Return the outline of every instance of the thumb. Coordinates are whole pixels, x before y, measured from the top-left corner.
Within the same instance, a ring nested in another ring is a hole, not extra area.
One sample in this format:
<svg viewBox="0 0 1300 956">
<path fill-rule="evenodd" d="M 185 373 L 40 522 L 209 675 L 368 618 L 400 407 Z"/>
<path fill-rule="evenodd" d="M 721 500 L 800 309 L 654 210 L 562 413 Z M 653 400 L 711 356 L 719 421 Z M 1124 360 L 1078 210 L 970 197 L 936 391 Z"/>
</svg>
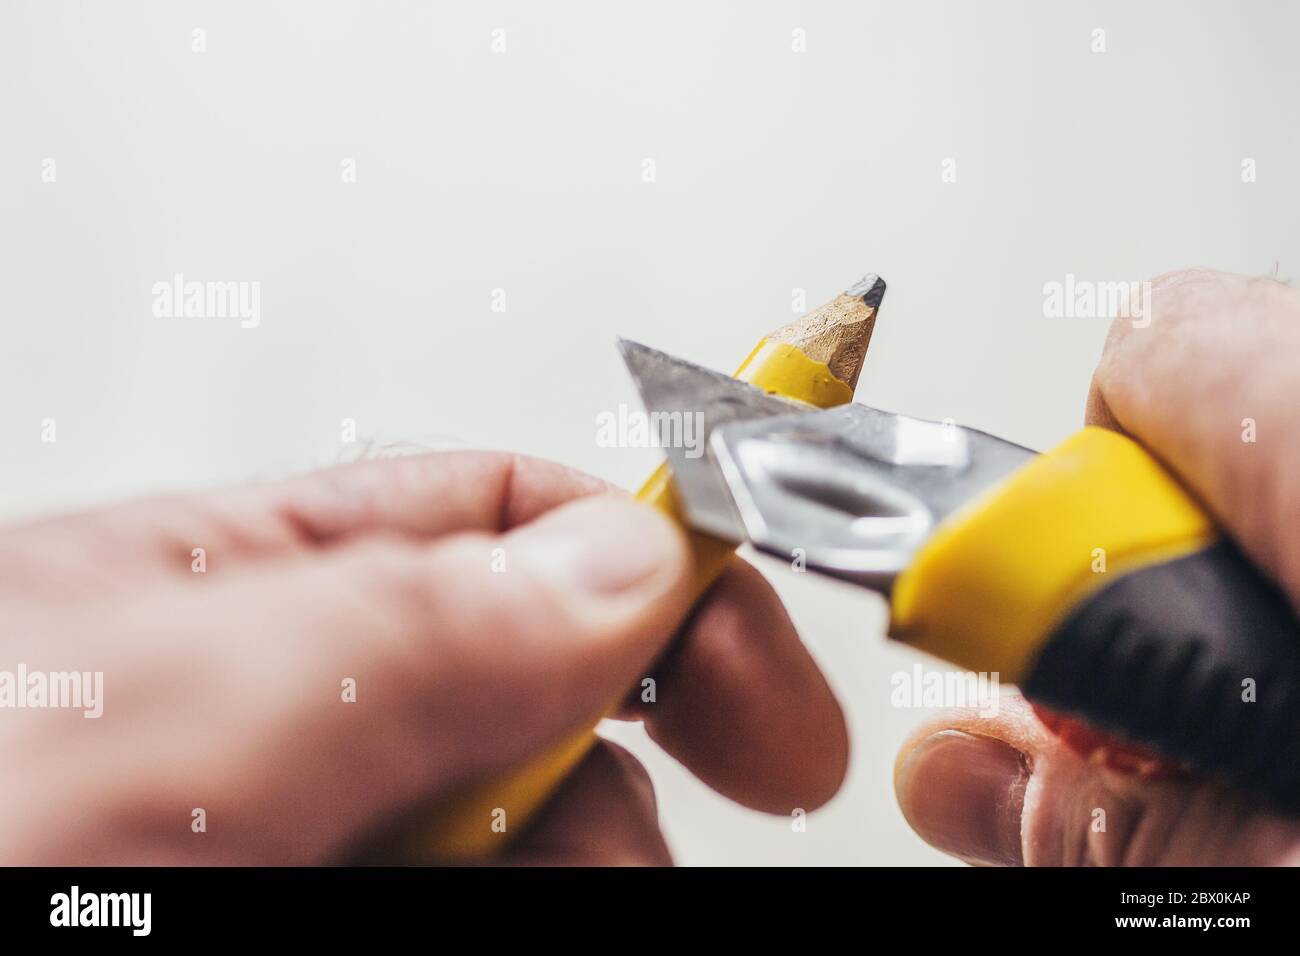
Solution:
<svg viewBox="0 0 1300 956">
<path fill-rule="evenodd" d="M 208 774 L 209 805 L 242 823 L 231 827 L 230 859 L 294 859 L 305 847 L 338 848 L 402 812 L 472 780 L 492 777 L 597 720 L 644 672 L 673 635 L 687 609 L 690 559 L 682 533 L 662 514 L 629 500 L 601 494 L 559 507 L 504 534 L 464 533 L 423 541 L 392 535 L 372 535 L 285 565 L 269 564 L 229 577 L 203 620 L 215 625 L 223 662 L 239 671 L 233 689 L 210 677 L 213 693 L 199 712 L 212 713 L 236 736 L 223 752 L 244 759 L 234 774 L 225 763 L 196 754 L 188 781 Z M 292 847 L 273 844 L 286 819 L 296 820 Z M 356 691 L 341 705 L 339 683 Z"/>
<path fill-rule="evenodd" d="M 936 848 L 971 863 L 987 865 L 1109 866 L 1124 865 L 1259 865 L 1300 861 L 1300 823 L 1280 817 L 1246 795 L 1214 781 L 1186 776 L 1156 778 L 1107 765 L 1098 753 L 1085 759 L 1040 723 L 1023 699 L 1002 700 L 996 717 L 982 717 L 973 711 L 945 715 L 919 729 L 900 750 L 895 769 L 895 787 L 904 816 L 921 837 Z"/>
<path fill-rule="evenodd" d="M 156 636 L 158 661 L 178 652 L 204 656 L 203 680 L 178 685 L 189 697 L 186 709 L 217 729 L 210 746 L 195 748 L 183 723 L 148 720 L 126 711 L 111 727 L 158 727 L 168 735 L 149 750 L 148 770 L 131 776 L 131 785 L 166 794 L 177 786 L 206 794 L 206 809 L 228 822 L 220 838 L 204 843 L 208 858 L 242 862 L 318 860 L 401 812 L 469 781 L 510 768 L 597 718 L 636 681 L 671 638 L 687 608 L 690 560 L 683 536 L 670 521 L 643 504 L 600 495 L 561 506 L 504 534 L 462 533 L 429 540 L 375 533 L 304 557 L 270 560 L 232 572 L 210 590 L 187 582 L 166 595 L 177 602 L 175 620 L 190 621 L 190 640 L 178 643 L 171 628 Z M 157 614 L 157 606 L 132 603 L 124 613 Z M 148 692 L 130 697 L 146 708 L 163 698 Z M 143 617 L 138 633 L 151 634 Z"/>
<path fill-rule="evenodd" d="M 600 495 L 566 504 L 502 535 L 464 532 L 415 546 L 395 563 L 387 548 L 357 559 L 370 567 L 347 572 L 373 585 L 375 602 L 389 609 L 398 653 L 390 673 L 395 705 L 409 704 L 422 714 L 438 754 L 441 774 L 472 775 L 510 766 L 583 724 L 593 722 L 639 678 L 668 643 L 688 608 L 689 554 L 681 532 L 657 511 L 629 500 Z"/>
</svg>

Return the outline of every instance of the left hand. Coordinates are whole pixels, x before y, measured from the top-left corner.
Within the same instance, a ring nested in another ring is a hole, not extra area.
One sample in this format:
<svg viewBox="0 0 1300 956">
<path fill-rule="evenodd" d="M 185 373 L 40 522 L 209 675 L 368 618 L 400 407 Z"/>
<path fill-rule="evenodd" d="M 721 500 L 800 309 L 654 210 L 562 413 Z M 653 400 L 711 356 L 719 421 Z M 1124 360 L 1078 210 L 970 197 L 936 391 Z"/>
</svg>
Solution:
<svg viewBox="0 0 1300 956">
<path fill-rule="evenodd" d="M 103 716 L 86 720 L 80 710 L 0 709 L 0 862 L 8 864 L 296 864 L 346 861 L 410 808 L 431 805 L 466 781 L 495 777 L 568 736 L 653 672 L 658 681 L 657 702 L 634 710 L 655 740 L 712 788 L 750 807 L 781 813 L 818 807 L 836 791 L 846 770 L 847 738 L 840 708 L 767 583 L 747 564 L 733 566 L 683 627 L 691 563 L 680 532 L 667 518 L 588 477 L 547 462 L 500 453 L 447 453 L 360 463 L 268 485 L 150 500 L 0 529 L 0 660 L 45 672 L 103 672 Z M 605 743 L 595 749 L 508 851 L 507 862 L 669 863 L 649 779 L 630 754 Z M 346 680 L 355 680 L 355 703 L 343 699 Z"/>
</svg>

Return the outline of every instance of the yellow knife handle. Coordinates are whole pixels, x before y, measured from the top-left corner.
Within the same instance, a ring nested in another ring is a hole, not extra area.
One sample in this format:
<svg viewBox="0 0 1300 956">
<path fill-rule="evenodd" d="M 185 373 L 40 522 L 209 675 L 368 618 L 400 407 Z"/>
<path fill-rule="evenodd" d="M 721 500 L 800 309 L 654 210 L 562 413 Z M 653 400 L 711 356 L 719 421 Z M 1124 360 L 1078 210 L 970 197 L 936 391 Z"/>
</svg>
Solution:
<svg viewBox="0 0 1300 956">
<path fill-rule="evenodd" d="M 547 751 L 501 778 L 474 782 L 432 809 L 427 820 L 402 841 L 404 858 L 416 862 L 459 863 L 485 860 L 501 850 L 528 822 L 597 741 L 592 722 L 581 727 Z M 825 363 L 811 359 L 798 347 L 763 339 L 735 372 L 735 377 L 779 395 L 823 408 L 852 401 L 852 389 L 833 375 Z M 699 533 L 687 532 L 694 565 L 692 584 L 694 599 L 702 595 L 723 571 L 734 555 L 733 546 Z M 639 490 L 636 498 L 681 520 L 667 464 L 662 464 Z"/>
<path fill-rule="evenodd" d="M 1293 810 L 1300 810 L 1300 629 L 1290 602 L 1222 533 L 1192 496 L 1140 445 L 1117 432 L 1089 427 L 1035 460 L 941 525 L 896 582 L 892 598 L 892 636 L 974 672 L 997 673 L 1000 681 L 1020 684 L 1026 696 L 1204 771 L 1228 778 Z"/>
</svg>

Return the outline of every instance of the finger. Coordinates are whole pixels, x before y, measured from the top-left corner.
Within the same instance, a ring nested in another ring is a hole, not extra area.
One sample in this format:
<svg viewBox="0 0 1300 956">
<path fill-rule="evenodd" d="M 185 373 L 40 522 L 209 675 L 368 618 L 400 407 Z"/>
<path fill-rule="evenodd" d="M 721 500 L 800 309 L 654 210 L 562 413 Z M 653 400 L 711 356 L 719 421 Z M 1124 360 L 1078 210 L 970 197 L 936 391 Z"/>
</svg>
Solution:
<svg viewBox="0 0 1300 956">
<path fill-rule="evenodd" d="M 495 776 L 595 720 L 663 649 L 686 611 L 689 556 L 680 533 L 668 520 L 646 506 L 606 495 L 559 507 L 508 534 L 456 533 L 423 545 L 400 539 L 365 542 L 292 564 L 274 576 L 248 573 L 213 595 L 218 609 L 238 609 L 239 619 L 221 626 L 223 665 L 236 669 L 234 691 L 210 674 L 215 709 L 239 707 L 235 725 L 257 731 L 244 745 L 251 753 L 245 784 L 226 812 L 254 816 L 241 833 L 284 829 L 275 821 L 294 817 L 298 845 L 343 846 L 348 836 L 380 824 L 388 815 L 422 797 Z M 198 753 L 181 765 L 199 764 L 191 777 L 213 767 Z M 355 701 L 340 705 L 339 687 L 351 680 Z M 248 687 L 260 688 L 254 707 Z"/>
<path fill-rule="evenodd" d="M 1201 500 L 1261 568 L 1281 583 L 1300 608 L 1300 537 L 1293 532 L 1300 523 L 1300 483 L 1293 480 L 1300 463 L 1300 389 L 1295 376 L 1295 356 L 1300 353 L 1300 292 L 1273 280 L 1197 270 L 1162 276 L 1152 282 L 1147 325 L 1124 318 L 1115 321 L 1093 381 L 1086 414 L 1090 422 L 1118 428 L 1136 437 L 1168 465 Z"/>
<path fill-rule="evenodd" d="M 653 701 L 642 683 L 629 695 L 622 717 L 643 720 L 651 737 L 702 781 L 729 798 L 753 808 L 788 814 L 795 808 L 814 809 L 832 798 L 846 774 L 849 748 L 845 719 L 832 691 L 796 631 L 774 590 L 754 567 L 738 561 L 716 582 L 707 599 L 692 615 L 668 656 L 653 669 Z"/>
<path fill-rule="evenodd" d="M 12 529 L 5 537 L 0 562 L 16 575 L 37 567 L 45 579 L 58 578 L 57 569 L 75 556 L 78 562 L 101 557 L 108 580 L 126 551 L 186 574 L 191 573 L 201 548 L 204 573 L 217 573 L 250 556 L 271 557 L 309 551 L 363 534 L 399 534 L 422 539 L 460 530 L 502 531 L 520 524 L 565 501 L 612 489 L 601 480 L 545 460 L 499 452 L 451 452 L 359 462 L 262 485 L 246 485 L 219 491 L 153 498 L 87 513 L 59 516 Z M 32 587 L 41 586 L 33 574 Z"/>
<path fill-rule="evenodd" d="M 509 766 L 579 725 L 593 722 L 665 646 L 686 611 L 689 558 L 680 531 L 653 509 L 608 495 L 559 507 L 505 535 L 456 534 L 407 552 L 378 550 L 339 570 L 340 582 L 360 582 L 371 590 L 370 632 L 379 613 L 392 613 L 391 633 L 396 637 L 401 684 L 395 691 L 437 728 L 444 756 L 456 752 L 461 772 L 475 775 Z M 421 640 L 409 658 L 403 653 L 411 639 Z M 349 649 L 365 653 L 368 647 L 348 641 Z"/>
<path fill-rule="evenodd" d="M 987 865 L 1262 865 L 1300 862 L 1300 823 L 1274 814 L 1256 800 L 1215 782 L 1195 778 L 1155 779 L 1110 769 L 1099 759 L 1085 760 L 1042 727 L 1023 700 L 1002 701 L 997 717 L 981 717 L 974 711 L 945 715 L 925 724 L 901 748 L 895 767 L 895 789 L 904 815 L 917 834 L 938 849 L 972 863 Z"/>
<path fill-rule="evenodd" d="M 647 772 L 629 752 L 609 741 L 600 741 L 507 851 L 501 861 L 505 865 L 668 866 L 673 861 L 658 824 L 658 810 L 653 785 Z"/>
<path fill-rule="evenodd" d="M 520 525 L 567 501 L 612 488 L 599 479 L 549 461 L 511 453 L 472 451 L 441 453 L 362 462 L 296 478 L 252 493 L 250 504 L 280 516 L 305 537 L 323 542 L 362 532 L 392 532 L 427 538 L 456 531 L 473 530 L 501 532 Z"/>
</svg>

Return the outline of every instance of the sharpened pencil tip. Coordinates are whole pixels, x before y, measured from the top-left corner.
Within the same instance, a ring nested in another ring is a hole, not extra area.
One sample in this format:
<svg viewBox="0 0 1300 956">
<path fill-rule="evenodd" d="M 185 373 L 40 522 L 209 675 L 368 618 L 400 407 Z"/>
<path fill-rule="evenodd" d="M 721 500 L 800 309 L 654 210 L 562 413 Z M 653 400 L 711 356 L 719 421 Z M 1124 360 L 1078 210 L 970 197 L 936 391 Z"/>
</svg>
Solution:
<svg viewBox="0 0 1300 956">
<path fill-rule="evenodd" d="M 879 308 L 886 290 L 886 284 L 884 280 L 874 273 L 869 273 L 844 291 L 846 295 L 861 298 L 864 304 L 874 309 Z"/>
<path fill-rule="evenodd" d="M 799 347 L 809 358 L 826 363 L 832 374 L 851 388 L 856 385 L 886 287 L 884 280 L 874 273 L 869 273 L 839 295 L 803 316 L 768 334 L 766 340 Z"/>
</svg>

